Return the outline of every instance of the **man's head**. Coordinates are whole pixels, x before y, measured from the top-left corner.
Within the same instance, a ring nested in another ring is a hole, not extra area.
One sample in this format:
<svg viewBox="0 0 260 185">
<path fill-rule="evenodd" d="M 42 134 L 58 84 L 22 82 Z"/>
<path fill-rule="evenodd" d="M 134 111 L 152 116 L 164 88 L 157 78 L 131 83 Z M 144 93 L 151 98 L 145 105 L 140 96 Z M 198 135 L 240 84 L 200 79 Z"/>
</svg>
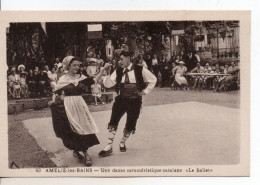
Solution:
<svg viewBox="0 0 260 185">
<path fill-rule="evenodd" d="M 49 66 L 47 65 L 45 65 L 44 69 L 47 71 L 49 71 Z"/>
<path fill-rule="evenodd" d="M 192 56 L 192 52 L 189 52 L 188 55 L 189 58 L 193 57 Z"/>
<path fill-rule="evenodd" d="M 200 62 L 197 62 L 197 67 L 200 67 Z"/>
<path fill-rule="evenodd" d="M 58 56 L 56 59 L 55 57 L 55 62 L 58 63 L 60 62 Z"/>
<path fill-rule="evenodd" d="M 209 68 L 209 63 L 206 63 L 205 66 L 207 68 Z"/>
<path fill-rule="evenodd" d="M 99 59 L 100 59 L 100 55 L 96 55 L 96 58 Z"/>
<path fill-rule="evenodd" d="M 231 62 L 231 66 L 235 67 L 235 62 Z"/>
<path fill-rule="evenodd" d="M 120 53 L 120 58 L 118 63 L 119 65 L 119 67 L 126 68 L 128 67 L 131 62 L 131 57 L 129 52 L 127 51 L 122 51 L 121 55 Z"/>
<path fill-rule="evenodd" d="M 216 70 L 220 68 L 218 63 L 217 65 L 216 63 L 215 68 Z"/>
<path fill-rule="evenodd" d="M 11 70 L 12 74 L 16 74 L 16 68 L 14 67 L 13 66 Z"/>
</svg>

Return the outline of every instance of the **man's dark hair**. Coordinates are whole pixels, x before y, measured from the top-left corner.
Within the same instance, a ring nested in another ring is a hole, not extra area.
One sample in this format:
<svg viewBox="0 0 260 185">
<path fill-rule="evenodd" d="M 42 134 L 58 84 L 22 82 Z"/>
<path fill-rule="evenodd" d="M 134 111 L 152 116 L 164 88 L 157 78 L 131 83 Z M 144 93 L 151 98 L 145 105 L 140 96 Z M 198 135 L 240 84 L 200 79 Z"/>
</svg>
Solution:
<svg viewBox="0 0 260 185">
<path fill-rule="evenodd" d="M 131 56 L 130 52 L 126 51 L 122 51 L 120 54 L 120 56 L 123 55 L 125 57 L 131 57 Z"/>
</svg>

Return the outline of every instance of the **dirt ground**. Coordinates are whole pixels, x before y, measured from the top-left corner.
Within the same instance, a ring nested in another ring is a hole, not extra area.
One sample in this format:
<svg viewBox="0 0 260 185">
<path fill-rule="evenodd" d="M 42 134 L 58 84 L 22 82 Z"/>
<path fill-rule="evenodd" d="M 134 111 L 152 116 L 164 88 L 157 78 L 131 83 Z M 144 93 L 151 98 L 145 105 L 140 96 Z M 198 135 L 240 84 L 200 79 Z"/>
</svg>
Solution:
<svg viewBox="0 0 260 185">
<path fill-rule="evenodd" d="M 34 137 L 30 135 L 28 131 L 24 126 L 22 122 L 24 120 L 38 118 L 51 117 L 51 111 L 47 108 L 42 110 L 32 111 L 28 111 L 21 113 L 17 115 L 8 115 L 8 122 L 9 160 L 9 164 L 15 162 L 20 168 L 37 167 L 55 167 L 56 165 L 48 158 L 51 154 L 39 147 Z M 240 96 L 239 91 L 235 91 L 223 93 L 215 93 L 207 91 L 179 91 L 181 90 L 173 91 L 168 88 L 155 88 L 152 93 L 148 95 L 143 98 L 143 106 L 156 105 L 175 103 L 182 102 L 188 102 L 192 101 L 234 108 L 239 108 L 240 103 L 239 98 Z M 89 107 L 91 112 L 110 110 L 112 106 L 112 103 L 104 105 L 96 106 L 90 105 Z"/>
</svg>

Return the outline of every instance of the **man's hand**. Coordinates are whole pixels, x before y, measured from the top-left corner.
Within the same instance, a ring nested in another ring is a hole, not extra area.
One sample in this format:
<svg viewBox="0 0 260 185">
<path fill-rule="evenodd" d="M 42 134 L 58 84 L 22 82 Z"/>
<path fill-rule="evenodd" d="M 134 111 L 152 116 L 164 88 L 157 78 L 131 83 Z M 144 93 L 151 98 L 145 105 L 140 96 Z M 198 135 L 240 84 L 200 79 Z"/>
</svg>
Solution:
<svg viewBox="0 0 260 185">
<path fill-rule="evenodd" d="M 142 96 L 146 95 L 146 93 L 142 91 L 142 92 L 137 93 L 139 94 L 137 95 Z"/>
</svg>

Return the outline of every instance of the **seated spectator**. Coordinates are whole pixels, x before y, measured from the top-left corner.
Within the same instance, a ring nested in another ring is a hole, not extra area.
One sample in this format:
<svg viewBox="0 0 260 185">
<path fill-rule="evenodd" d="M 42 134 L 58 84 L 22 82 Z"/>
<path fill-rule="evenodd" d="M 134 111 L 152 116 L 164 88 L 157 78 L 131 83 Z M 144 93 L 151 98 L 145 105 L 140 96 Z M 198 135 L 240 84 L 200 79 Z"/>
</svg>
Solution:
<svg viewBox="0 0 260 185">
<path fill-rule="evenodd" d="M 29 91 L 31 97 L 34 97 L 36 95 L 37 91 L 38 75 L 38 74 L 35 76 L 32 69 L 31 70 L 30 68 L 29 73 L 27 77 L 27 83 Z"/>
<path fill-rule="evenodd" d="M 175 80 L 182 88 L 183 89 L 189 90 L 188 87 L 188 83 L 185 77 L 184 76 L 187 71 L 187 68 L 183 65 L 186 64 L 182 61 L 180 61 L 178 66 L 174 67 L 172 70 L 172 74 L 175 74 Z"/>
<path fill-rule="evenodd" d="M 238 85 L 238 81 L 239 73 L 240 69 L 239 66 L 236 65 L 235 62 L 231 62 L 231 66 L 228 69 L 227 74 L 231 74 L 231 76 L 228 76 L 224 79 L 222 84 L 221 85 L 219 89 L 220 92 L 227 89 L 233 85 Z"/>
<path fill-rule="evenodd" d="M 214 76 L 206 76 L 204 79 L 205 88 L 210 89 L 212 88 L 213 84 Z M 205 69 L 205 73 L 212 73 L 213 71 L 211 67 L 210 68 L 209 63 L 206 63 L 204 69 Z"/>
<path fill-rule="evenodd" d="M 209 65 L 209 63 L 206 63 L 205 66 L 204 71 L 205 69 L 205 73 L 209 73 L 213 70 L 212 69 Z"/>
<path fill-rule="evenodd" d="M 11 75 L 8 76 L 8 81 L 9 91 L 14 98 L 20 98 L 21 89 L 20 82 L 20 77 L 17 73 L 16 75 L 16 69 L 14 66 L 11 70 Z"/>
<path fill-rule="evenodd" d="M 52 91 L 54 91 L 56 87 L 57 82 L 58 80 L 56 71 L 54 67 L 53 67 L 51 72 L 52 73 L 48 75 L 50 83 L 51 89 L 52 87 Z"/>
<path fill-rule="evenodd" d="M 200 76 L 196 76 L 194 82 L 194 83 L 193 89 L 197 89 L 196 88 L 204 86 L 204 79 Z M 201 66 L 199 61 L 198 63 L 197 61 L 197 67 L 196 67 L 190 71 L 192 72 L 190 73 L 205 73 L 205 71 L 204 67 Z"/>
<path fill-rule="evenodd" d="M 213 87 L 212 87 L 214 91 L 214 92 L 218 91 L 219 87 L 219 78 L 217 77 L 215 77 L 213 81 Z M 220 74 L 220 69 L 218 64 L 216 64 L 214 73 L 216 74 Z"/>
<path fill-rule="evenodd" d="M 25 75 L 29 75 L 28 74 L 25 70 L 25 66 L 22 64 L 18 66 L 19 75 L 21 75 L 23 72 Z"/>
</svg>

